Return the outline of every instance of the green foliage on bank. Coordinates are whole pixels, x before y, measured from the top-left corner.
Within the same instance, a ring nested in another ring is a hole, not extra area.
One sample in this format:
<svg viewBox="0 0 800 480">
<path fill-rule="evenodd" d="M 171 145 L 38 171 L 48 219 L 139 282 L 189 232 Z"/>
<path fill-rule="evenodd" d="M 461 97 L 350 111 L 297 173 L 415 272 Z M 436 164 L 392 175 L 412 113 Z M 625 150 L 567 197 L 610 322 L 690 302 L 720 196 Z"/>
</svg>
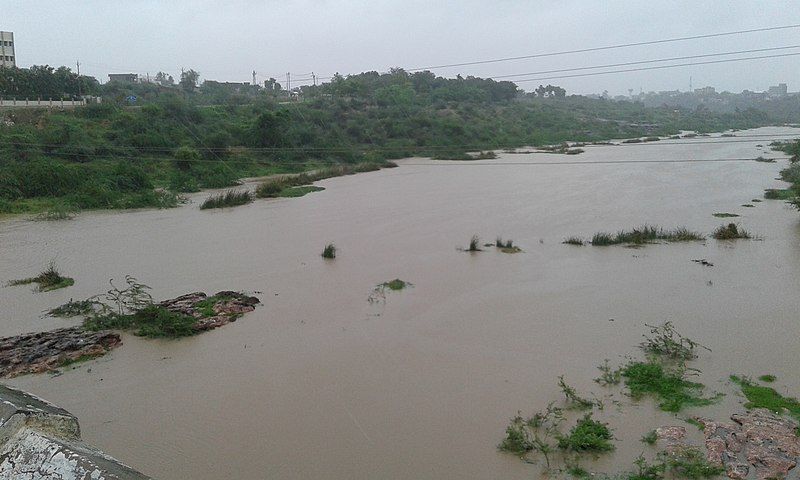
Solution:
<svg viewBox="0 0 800 480">
<path fill-rule="evenodd" d="M 57 203 L 73 209 L 167 207 L 177 205 L 176 193 L 234 186 L 241 177 L 308 171 L 335 165 L 368 164 L 411 155 L 460 158 L 469 152 L 576 141 L 590 141 L 673 133 L 681 129 L 707 131 L 753 127 L 770 123 L 765 114 L 752 110 L 726 114 L 645 107 L 636 103 L 563 95 L 553 86 L 552 95 L 524 94 L 512 83 L 471 77 L 448 79 L 426 72 L 393 71 L 385 75 L 371 72 L 345 77 L 337 76 L 321 86 L 303 88 L 300 100 L 288 101 L 275 90 L 251 88 L 235 91 L 212 81 L 196 89 L 150 84 L 109 84 L 90 87 L 103 95 L 103 103 L 73 110 L 9 110 L 0 114 L 0 214 L 49 210 Z M 125 100 L 132 95 L 138 97 L 135 105 Z M 51 87 L 70 90 L 71 85 Z"/>
</svg>

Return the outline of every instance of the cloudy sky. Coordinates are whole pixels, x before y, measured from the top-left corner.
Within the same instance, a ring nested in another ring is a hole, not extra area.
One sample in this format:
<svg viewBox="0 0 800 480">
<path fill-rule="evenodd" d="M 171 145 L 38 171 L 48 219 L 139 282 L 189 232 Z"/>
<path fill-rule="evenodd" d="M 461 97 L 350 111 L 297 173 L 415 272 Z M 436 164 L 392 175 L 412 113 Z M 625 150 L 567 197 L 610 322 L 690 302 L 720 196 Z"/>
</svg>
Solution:
<svg viewBox="0 0 800 480">
<path fill-rule="evenodd" d="M 42 64 L 73 66 L 80 59 L 82 71 L 105 82 L 108 73 L 131 72 L 154 75 L 159 69 L 178 77 L 181 67 L 196 69 L 204 80 L 249 81 L 254 69 L 260 81 L 272 76 L 283 82 L 288 71 L 298 80 L 314 72 L 320 77 L 396 67 L 415 68 L 741 30 L 800 24 L 800 12 L 796 0 L 659 1 L 583 0 L 463 0 L 459 1 L 413 0 L 219 0 L 0 0 L 0 30 L 14 31 L 19 66 Z M 571 93 L 598 93 L 627 94 L 629 90 L 688 90 L 690 77 L 695 88 L 707 85 L 736 92 L 746 89 L 760 91 L 780 82 L 788 83 L 790 91 L 800 91 L 800 55 L 780 58 L 581 77 L 518 82 L 521 88 L 533 88 L 540 83 L 560 84 Z M 696 55 L 793 46 L 798 48 L 672 62 L 682 63 L 740 57 L 800 53 L 800 28 L 749 34 L 433 70 L 439 75 L 452 76 L 458 74 L 488 77 Z"/>
</svg>

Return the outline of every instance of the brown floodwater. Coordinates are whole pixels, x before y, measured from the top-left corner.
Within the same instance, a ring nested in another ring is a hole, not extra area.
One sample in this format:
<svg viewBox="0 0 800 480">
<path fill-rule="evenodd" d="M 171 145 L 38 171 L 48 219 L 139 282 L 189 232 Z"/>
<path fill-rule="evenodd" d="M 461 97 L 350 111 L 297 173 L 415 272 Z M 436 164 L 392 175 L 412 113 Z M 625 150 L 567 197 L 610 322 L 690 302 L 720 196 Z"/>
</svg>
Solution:
<svg viewBox="0 0 800 480">
<path fill-rule="evenodd" d="M 741 208 L 769 188 L 786 185 L 775 178 L 787 162 L 636 163 L 653 160 L 750 158 L 779 155 L 755 146 L 770 142 L 708 143 L 702 138 L 642 145 L 587 147 L 583 155 L 501 154 L 499 159 L 467 163 L 408 159 L 399 168 L 324 180 L 325 191 L 294 199 L 261 200 L 238 208 L 202 212 L 195 202 L 173 210 L 83 213 L 73 221 L 33 222 L 18 218 L 0 221 L 0 281 L 31 276 L 54 257 L 76 286 L 48 293 L 33 293 L 28 286 L 0 288 L 0 336 L 56 328 L 76 322 L 41 316 L 45 309 L 106 290 L 108 279 L 134 275 L 162 299 L 192 291 L 257 290 L 264 305 L 234 323 L 199 336 L 172 341 L 123 336 L 124 345 L 104 357 L 68 368 L 60 376 L 32 375 L 7 381 L 64 407 L 79 417 L 85 439 L 146 473 L 162 479 L 274 478 L 279 479 L 323 478 L 518 479 L 540 477 L 542 468 L 496 450 L 509 418 L 519 410 L 527 415 L 562 397 L 556 379 L 561 374 L 581 392 L 613 397 L 598 415 L 614 429 L 618 449 L 586 465 L 605 473 L 625 470 L 646 446 L 637 440 L 655 425 L 684 423 L 646 400 L 636 403 L 592 381 L 603 358 L 617 364 L 636 351 L 646 325 L 672 321 L 680 331 L 712 348 L 693 363 L 709 390 L 728 394 L 718 405 L 686 411 L 723 418 L 743 401 L 726 380 L 729 374 L 776 374 L 778 391 L 800 393 L 798 342 L 800 338 L 800 214 L 782 201 L 766 201 Z M 740 213 L 735 220 L 762 240 L 648 245 L 642 249 L 561 245 L 563 238 L 650 224 L 687 227 L 707 233 L 728 220 L 712 217 L 713 212 Z M 513 240 L 525 251 L 511 255 L 491 249 L 474 255 L 456 250 L 476 234 L 491 242 L 497 234 Z M 387 293 L 385 303 L 366 301 L 375 285 L 398 277 L 414 284 L 409 290 Z M 340 247 L 335 261 L 324 261 L 319 254 L 328 241 Z M 737 134 L 792 134 L 797 129 L 765 128 Z M 707 268 L 691 261 L 703 257 L 715 265 Z"/>
</svg>

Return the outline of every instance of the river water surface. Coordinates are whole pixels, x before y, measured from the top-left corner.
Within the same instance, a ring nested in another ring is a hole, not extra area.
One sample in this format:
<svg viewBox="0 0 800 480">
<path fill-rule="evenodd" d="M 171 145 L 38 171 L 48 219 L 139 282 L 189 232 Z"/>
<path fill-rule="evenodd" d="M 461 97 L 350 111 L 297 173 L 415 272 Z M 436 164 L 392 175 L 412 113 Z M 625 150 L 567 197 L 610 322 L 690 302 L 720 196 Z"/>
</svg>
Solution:
<svg viewBox="0 0 800 480">
<path fill-rule="evenodd" d="M 170 341 L 123 336 L 124 345 L 102 358 L 67 368 L 61 376 L 30 375 L 7 382 L 54 402 L 79 417 L 84 439 L 140 470 L 161 479 L 278 478 L 397 479 L 536 478 L 543 468 L 495 450 L 510 417 L 520 410 L 527 415 L 562 397 L 556 379 L 561 374 L 581 392 L 617 398 L 623 403 L 598 413 L 614 430 L 618 450 L 599 458 L 590 468 L 608 472 L 626 470 L 646 447 L 637 440 L 652 427 L 683 421 L 658 410 L 651 399 L 635 403 L 592 382 L 603 359 L 617 363 L 634 354 L 648 325 L 672 320 L 680 331 L 712 348 L 693 363 L 709 390 L 727 394 L 716 406 L 688 411 L 723 418 L 743 401 L 726 380 L 729 374 L 776 374 L 778 391 L 800 393 L 798 342 L 800 338 L 800 214 L 779 200 L 742 205 L 785 183 L 774 179 L 787 162 L 639 163 L 643 161 L 780 157 L 757 146 L 770 139 L 718 143 L 702 138 L 638 145 L 587 147 L 583 155 L 501 154 L 498 159 L 465 163 L 407 159 L 398 168 L 321 181 L 326 190 L 295 199 L 262 200 L 234 209 L 200 211 L 197 202 L 176 209 L 126 212 L 88 212 L 69 222 L 33 222 L 17 218 L 0 221 L 0 282 L 33 275 L 52 257 L 77 284 L 72 288 L 35 294 L 27 287 L 0 287 L 0 336 L 72 325 L 75 321 L 42 317 L 41 311 L 106 290 L 108 279 L 130 274 L 152 287 L 157 300 L 199 290 L 211 293 L 222 289 L 257 291 L 264 305 L 231 325 L 194 337 Z M 741 226 L 761 236 L 762 240 L 649 245 L 641 249 L 561 245 L 563 238 L 650 224 L 709 232 L 726 220 L 713 217 L 714 212 L 738 213 Z M 456 250 L 476 234 L 491 242 L 497 234 L 513 240 L 525 251 L 507 255 L 490 248 L 474 255 Z M 385 303 L 366 301 L 375 285 L 398 277 L 414 284 L 409 290 L 387 293 Z M 736 133 L 740 135 L 792 134 L 797 129 L 771 128 Z M 319 254 L 328 241 L 340 247 L 335 261 L 324 261 Z M 703 257 L 715 265 L 707 268 L 691 261 Z"/>
</svg>

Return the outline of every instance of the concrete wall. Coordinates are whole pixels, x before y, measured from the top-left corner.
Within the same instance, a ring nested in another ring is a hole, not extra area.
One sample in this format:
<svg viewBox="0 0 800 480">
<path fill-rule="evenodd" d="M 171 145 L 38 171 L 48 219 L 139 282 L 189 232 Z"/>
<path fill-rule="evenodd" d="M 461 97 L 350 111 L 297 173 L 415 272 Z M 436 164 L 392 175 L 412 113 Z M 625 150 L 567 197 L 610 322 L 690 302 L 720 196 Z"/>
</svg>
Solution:
<svg viewBox="0 0 800 480">
<path fill-rule="evenodd" d="M 75 101 L 69 100 L 16 100 L 0 99 L 0 108 L 72 108 L 85 106 L 88 102 L 84 99 Z"/>
<path fill-rule="evenodd" d="M 94 447 L 84 444 L 80 439 L 80 429 L 77 418 L 66 411 L 32 395 L 0 385 L 0 479 L 39 480 L 50 479 L 73 480 L 144 480 L 149 478 L 112 458 Z"/>
</svg>

